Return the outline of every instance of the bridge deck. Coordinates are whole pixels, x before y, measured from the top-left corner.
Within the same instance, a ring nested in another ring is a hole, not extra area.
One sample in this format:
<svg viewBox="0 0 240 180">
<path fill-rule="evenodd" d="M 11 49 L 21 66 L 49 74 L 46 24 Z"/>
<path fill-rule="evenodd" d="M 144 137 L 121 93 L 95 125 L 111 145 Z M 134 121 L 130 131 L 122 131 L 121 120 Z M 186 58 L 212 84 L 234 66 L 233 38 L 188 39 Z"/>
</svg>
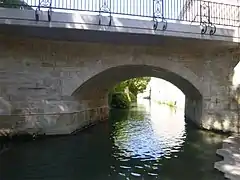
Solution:
<svg viewBox="0 0 240 180">
<path fill-rule="evenodd" d="M 78 12 L 53 12 L 51 22 L 48 22 L 48 16 L 46 11 L 41 11 L 39 21 L 36 21 L 35 14 L 35 10 L 23 10 L 2 8 L 0 11 L 0 33 L 7 33 L 30 36 L 34 36 L 43 38 L 76 41 L 98 41 L 127 42 L 139 44 L 143 43 L 148 44 L 166 44 L 169 40 L 169 38 L 181 40 L 182 39 L 198 39 L 203 41 L 207 40 L 216 41 L 215 43 L 219 45 L 220 41 L 227 43 L 234 44 L 239 42 L 239 27 L 229 27 L 218 26 L 215 35 L 209 35 L 210 27 L 205 34 L 201 34 L 201 28 L 199 23 L 189 23 L 178 21 L 168 21 L 167 24 L 166 30 L 161 30 L 165 24 L 160 22 L 156 30 L 153 29 L 153 22 L 151 18 L 142 19 L 113 16 L 111 21 L 111 25 L 109 27 L 109 16 L 104 16 L 94 15 Z M 99 19 L 101 19 L 101 23 L 99 26 Z"/>
</svg>

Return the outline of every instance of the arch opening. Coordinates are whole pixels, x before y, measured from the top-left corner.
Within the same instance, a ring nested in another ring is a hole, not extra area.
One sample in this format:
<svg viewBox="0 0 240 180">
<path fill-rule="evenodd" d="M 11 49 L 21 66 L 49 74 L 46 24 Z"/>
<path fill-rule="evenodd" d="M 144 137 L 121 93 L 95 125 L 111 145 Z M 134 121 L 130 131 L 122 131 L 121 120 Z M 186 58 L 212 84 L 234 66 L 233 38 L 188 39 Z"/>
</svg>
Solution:
<svg viewBox="0 0 240 180">
<path fill-rule="evenodd" d="M 95 101 L 103 100 L 106 106 L 108 102 L 108 92 L 117 84 L 123 81 L 134 78 L 141 77 L 154 77 L 162 79 L 167 81 L 171 83 L 182 91 L 185 96 L 185 115 L 187 119 L 190 119 L 200 126 L 201 121 L 202 111 L 202 94 L 198 88 L 194 84 L 183 77 L 174 72 L 158 67 L 146 65 L 123 65 L 109 68 L 91 77 L 75 90 L 72 95 L 79 101 L 90 101 L 88 100 Z"/>
<path fill-rule="evenodd" d="M 166 81 L 166 80 L 154 77 L 150 77 L 150 80 L 145 90 L 137 95 L 137 98 L 138 102 L 149 100 L 155 103 L 162 105 L 167 105 L 172 108 L 177 109 L 175 108 L 183 110 L 185 109 L 185 94 L 177 87 L 170 82 Z"/>
</svg>

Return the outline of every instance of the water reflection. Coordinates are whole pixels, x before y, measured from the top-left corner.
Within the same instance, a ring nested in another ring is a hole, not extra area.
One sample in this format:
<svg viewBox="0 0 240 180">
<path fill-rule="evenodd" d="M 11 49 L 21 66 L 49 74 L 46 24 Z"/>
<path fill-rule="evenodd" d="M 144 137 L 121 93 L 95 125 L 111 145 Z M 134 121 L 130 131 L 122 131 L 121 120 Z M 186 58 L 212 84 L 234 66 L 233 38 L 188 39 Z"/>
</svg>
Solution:
<svg viewBox="0 0 240 180">
<path fill-rule="evenodd" d="M 122 156 L 126 158 L 140 158 L 145 160 L 154 160 L 163 156 L 167 158 L 170 157 L 172 152 L 177 152 L 180 150 L 186 136 L 185 128 L 184 113 L 182 110 L 175 113 L 172 109 L 165 105 L 160 105 L 153 103 L 151 108 L 149 112 L 143 114 L 142 111 L 144 106 L 139 105 L 138 107 L 130 110 L 128 117 L 121 121 L 114 122 L 113 125 L 114 129 L 113 129 L 111 137 L 113 137 L 114 144 L 119 151 L 121 155 L 119 158 L 122 160 Z M 147 106 L 148 101 L 142 101 L 143 105 Z"/>
<path fill-rule="evenodd" d="M 185 123 L 183 110 L 175 109 L 171 109 L 167 106 L 149 102 L 145 100 L 141 102 L 138 106 L 129 111 L 113 110 L 108 122 L 102 123 L 94 127 L 80 133 L 75 136 L 62 137 L 26 142 L 18 145 L 8 151 L 4 152 L 0 157 L 0 179 L 7 180 L 36 180 L 40 179 L 49 180 L 110 180 L 140 179 L 149 180 L 153 179 L 170 180 L 180 179 L 181 180 L 224 180 L 223 176 L 217 171 L 213 169 L 213 163 L 218 160 L 215 154 L 216 150 L 221 144 L 221 140 L 226 137 L 220 135 L 199 131 Z"/>
</svg>

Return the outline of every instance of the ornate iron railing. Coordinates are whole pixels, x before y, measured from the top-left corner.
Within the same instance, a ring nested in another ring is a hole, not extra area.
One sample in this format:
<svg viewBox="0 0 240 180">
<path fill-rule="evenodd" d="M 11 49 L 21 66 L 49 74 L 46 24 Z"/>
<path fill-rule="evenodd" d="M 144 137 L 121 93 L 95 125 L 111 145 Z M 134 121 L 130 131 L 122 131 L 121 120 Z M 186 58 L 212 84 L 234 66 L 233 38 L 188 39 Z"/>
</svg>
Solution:
<svg viewBox="0 0 240 180">
<path fill-rule="evenodd" d="M 227 4 L 219 3 L 214 0 L 205 1 L 201 0 L 24 0 L 0 0 L 0 7 L 28 9 L 31 8 L 36 10 L 36 20 L 39 20 L 39 11 L 44 10 L 48 10 L 48 18 L 50 22 L 51 20 L 52 11 L 82 11 L 91 12 L 99 14 L 99 24 L 101 24 L 101 15 L 104 14 L 109 16 L 109 25 L 112 25 L 112 16 L 118 15 L 121 16 L 135 16 L 139 18 L 147 17 L 153 19 L 153 29 L 157 29 L 160 22 L 163 23 L 162 30 L 167 30 L 167 21 L 171 20 L 188 22 L 193 23 L 199 23 L 202 27 L 201 33 L 204 34 L 207 32 L 207 28 L 210 28 L 210 34 L 213 35 L 216 31 L 216 25 L 231 26 L 239 26 L 240 17 L 239 14 L 239 7 L 237 0 L 220 0 L 229 3 Z"/>
</svg>

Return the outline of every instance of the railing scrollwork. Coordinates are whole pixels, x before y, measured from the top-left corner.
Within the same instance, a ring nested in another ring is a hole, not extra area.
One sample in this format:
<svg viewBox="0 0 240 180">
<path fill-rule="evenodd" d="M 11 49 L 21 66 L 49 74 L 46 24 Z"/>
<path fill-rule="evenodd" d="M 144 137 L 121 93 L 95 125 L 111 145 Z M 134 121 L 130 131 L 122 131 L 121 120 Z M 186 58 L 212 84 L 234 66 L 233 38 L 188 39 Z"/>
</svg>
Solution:
<svg viewBox="0 0 240 180">
<path fill-rule="evenodd" d="M 0 8 L 15 8 L 23 10 L 33 10 L 33 17 L 36 21 L 43 20 L 42 13 L 44 16 L 45 20 L 51 22 L 54 15 L 53 9 L 55 11 L 66 13 L 75 13 L 80 16 L 90 14 L 96 17 L 94 24 L 102 26 L 113 26 L 115 20 L 124 18 L 144 20 L 149 22 L 148 28 L 154 31 L 165 31 L 170 28 L 170 23 L 183 23 L 190 26 L 197 26 L 199 29 L 197 33 L 205 35 L 216 35 L 217 27 L 220 26 L 239 27 L 239 14 L 240 4 L 228 1 L 222 3 L 217 1 L 203 0 L 53 0 L 0 0 Z M 133 23 L 126 26 L 129 26 L 139 28 L 140 23 Z M 143 28 L 146 28 L 145 23 Z"/>
<path fill-rule="evenodd" d="M 164 4 L 163 0 L 153 0 L 153 29 L 156 30 L 158 29 L 159 23 L 162 23 L 163 25 L 161 30 L 165 31 L 167 28 L 167 22 L 165 18 L 164 17 L 164 6 L 163 2 Z"/>
<path fill-rule="evenodd" d="M 209 33 L 210 35 L 214 35 L 216 32 L 216 27 L 211 21 L 211 17 L 210 19 L 211 15 L 210 11 L 211 5 L 210 7 L 210 2 L 201 1 L 200 8 L 200 22 L 201 30 L 201 34 L 206 34 L 208 30 L 208 28 L 210 28 Z"/>
<path fill-rule="evenodd" d="M 48 8 L 48 21 L 50 22 L 52 19 L 52 0 L 39 0 L 39 3 L 35 11 L 35 15 L 36 21 L 39 21 L 40 19 L 40 14 L 41 8 Z"/>
<path fill-rule="evenodd" d="M 24 10 L 25 9 L 24 6 L 20 6 L 19 8 L 20 10 Z"/>
<path fill-rule="evenodd" d="M 111 0 L 108 4 L 108 0 L 100 0 L 99 3 L 99 20 L 98 24 L 101 25 L 102 25 L 102 19 L 104 14 L 108 14 L 109 15 L 104 17 L 107 17 L 109 18 L 108 26 L 111 26 L 112 22 L 112 18 L 111 7 Z"/>
</svg>

